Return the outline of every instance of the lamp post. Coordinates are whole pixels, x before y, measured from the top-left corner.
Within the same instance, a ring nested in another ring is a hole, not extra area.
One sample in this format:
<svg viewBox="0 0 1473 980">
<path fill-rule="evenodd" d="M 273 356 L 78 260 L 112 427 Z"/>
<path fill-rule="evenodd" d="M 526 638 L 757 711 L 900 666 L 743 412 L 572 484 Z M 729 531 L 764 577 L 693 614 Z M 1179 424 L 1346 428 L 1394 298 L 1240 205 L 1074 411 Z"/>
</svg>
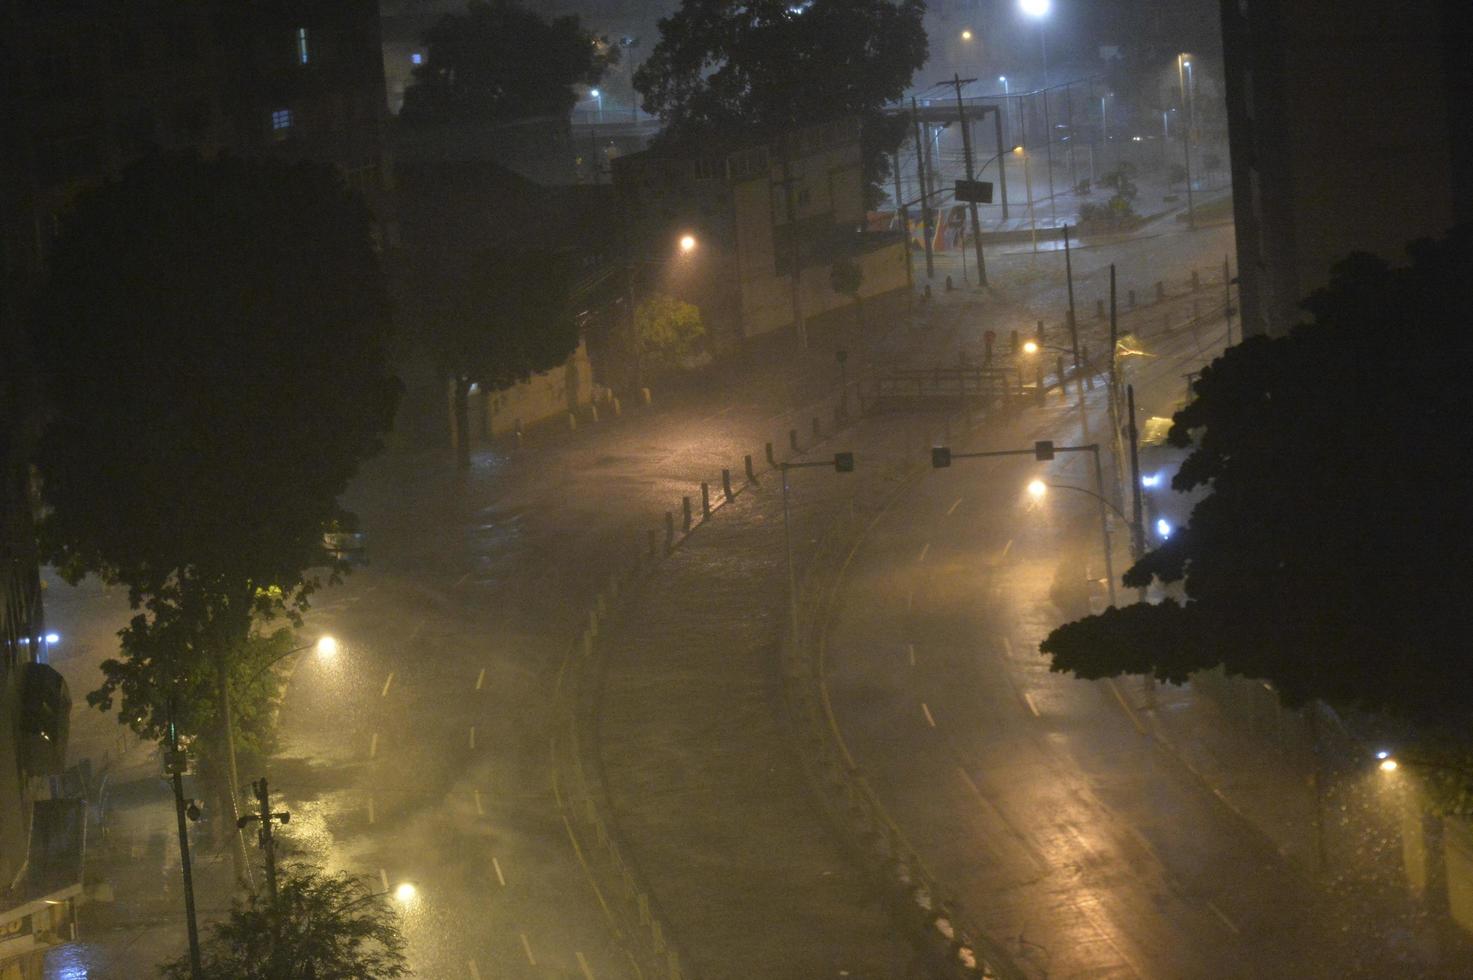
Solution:
<svg viewBox="0 0 1473 980">
<path fill-rule="evenodd" d="M 777 464 L 780 471 L 783 508 L 783 525 L 791 636 L 795 647 L 799 640 L 799 626 L 796 581 L 790 524 L 789 484 L 788 470 L 832 466 L 836 472 L 843 473 L 853 472 L 855 459 L 853 452 L 836 452 L 830 461 L 795 462 L 784 461 Z"/>
<path fill-rule="evenodd" d="M 1189 96 L 1189 87 L 1191 80 L 1191 66 L 1190 57 L 1180 53 L 1177 57 L 1184 121 L 1182 128 L 1183 147 L 1188 209 L 1188 230 L 1195 230 L 1194 196 L 1192 187 L 1190 141 L 1193 124 L 1191 100 Z"/>
<path fill-rule="evenodd" d="M 603 117 L 602 94 L 600 89 L 595 88 L 591 90 L 589 94 L 596 100 L 597 106 L 597 118 L 600 123 L 603 121 Z"/>
<path fill-rule="evenodd" d="M 1095 498 L 1099 506 L 1104 558 L 1110 604 L 1115 606 L 1115 592 L 1107 508 L 1118 511 L 1105 497 L 1099 447 L 1097 443 L 1078 446 L 1058 446 L 1048 440 L 1039 440 L 1032 448 L 961 453 L 954 453 L 949 447 L 941 446 L 932 448 L 932 468 L 949 468 L 955 459 L 1021 456 L 1033 456 L 1036 461 L 1051 461 L 1057 453 L 1087 452 L 1093 455 L 1095 491 L 1069 485 L 1052 485 L 1036 479 L 1029 486 L 1030 493 L 1037 498 L 1044 494 L 1049 486 L 1079 491 Z"/>
</svg>

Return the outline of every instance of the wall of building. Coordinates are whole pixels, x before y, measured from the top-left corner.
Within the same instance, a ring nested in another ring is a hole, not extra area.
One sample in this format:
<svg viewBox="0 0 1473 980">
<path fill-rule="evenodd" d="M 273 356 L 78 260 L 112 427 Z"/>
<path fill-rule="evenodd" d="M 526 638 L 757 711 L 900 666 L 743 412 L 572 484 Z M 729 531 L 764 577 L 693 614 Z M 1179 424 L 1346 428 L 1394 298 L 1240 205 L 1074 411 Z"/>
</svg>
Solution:
<svg viewBox="0 0 1473 980">
<path fill-rule="evenodd" d="M 550 420 L 561 420 L 570 412 L 576 413 L 593 402 L 594 392 L 592 369 L 585 344 L 582 340 L 563 366 L 538 375 L 501 392 L 478 392 L 480 432 L 472 433 L 473 437 L 492 438 L 514 433 L 519 425 L 525 428 Z"/>
<path fill-rule="evenodd" d="M 1243 314 L 1246 332 L 1281 335 L 1299 319 L 1298 302 L 1326 281 L 1332 264 L 1352 251 L 1366 251 L 1401 262 L 1407 241 L 1444 233 L 1467 203 L 1458 201 L 1450 119 L 1441 4 L 1428 0 L 1392 6 L 1367 0 L 1223 0 L 1223 35 Z"/>
</svg>

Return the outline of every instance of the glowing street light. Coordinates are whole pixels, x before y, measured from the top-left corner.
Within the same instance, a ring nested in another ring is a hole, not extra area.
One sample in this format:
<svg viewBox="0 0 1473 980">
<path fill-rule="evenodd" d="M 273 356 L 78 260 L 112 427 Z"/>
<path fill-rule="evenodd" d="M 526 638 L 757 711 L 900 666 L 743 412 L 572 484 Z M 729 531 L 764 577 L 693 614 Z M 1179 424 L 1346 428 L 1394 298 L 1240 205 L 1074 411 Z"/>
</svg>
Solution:
<svg viewBox="0 0 1473 980">
<path fill-rule="evenodd" d="M 407 904 L 413 901 L 417 896 L 417 888 L 413 883 L 407 882 L 401 882 L 395 889 L 392 896 L 399 902 Z"/>
<path fill-rule="evenodd" d="M 683 234 L 678 241 L 678 246 L 682 254 L 687 255 L 691 254 L 698 247 L 698 242 L 694 235 L 690 234 Z"/>
<path fill-rule="evenodd" d="M 1051 0 L 1020 0 L 1019 7 L 1025 15 L 1038 19 L 1048 16 L 1051 9 Z"/>
<path fill-rule="evenodd" d="M 960 37 L 963 42 L 969 42 L 973 40 L 973 32 L 969 29 L 963 29 L 960 34 Z"/>
<path fill-rule="evenodd" d="M 1005 96 L 1010 94 L 1010 84 L 1008 78 L 1005 76 L 999 76 L 998 81 L 1004 84 Z"/>
<path fill-rule="evenodd" d="M 1034 479 L 1027 484 L 1026 491 L 1036 500 L 1041 500 L 1047 493 L 1047 485 L 1042 479 Z"/>
</svg>

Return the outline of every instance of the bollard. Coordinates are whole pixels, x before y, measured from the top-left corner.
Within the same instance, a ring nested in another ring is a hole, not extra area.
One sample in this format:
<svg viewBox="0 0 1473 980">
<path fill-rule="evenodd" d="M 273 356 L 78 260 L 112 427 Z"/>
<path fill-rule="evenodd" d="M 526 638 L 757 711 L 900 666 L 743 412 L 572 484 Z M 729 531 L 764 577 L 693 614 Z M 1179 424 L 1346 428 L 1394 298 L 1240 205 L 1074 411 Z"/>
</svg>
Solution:
<svg viewBox="0 0 1473 980">
<path fill-rule="evenodd" d="M 617 419 L 621 414 L 621 403 L 619 398 L 615 397 L 611 401 L 613 414 Z"/>
<path fill-rule="evenodd" d="M 682 499 L 683 529 L 686 534 L 690 532 L 692 525 L 692 517 L 693 513 L 691 499 L 690 495 L 684 495 Z"/>
<path fill-rule="evenodd" d="M 755 484 L 758 482 L 754 470 L 753 457 L 749 454 L 744 455 L 744 465 L 746 480 L 751 484 Z M 769 442 L 768 447 L 770 453 L 771 444 Z"/>
<path fill-rule="evenodd" d="M 1191 270 L 1190 281 L 1192 290 L 1196 291 L 1200 289 L 1200 279 L 1198 270 L 1195 268 Z"/>
<path fill-rule="evenodd" d="M 1127 290 L 1127 308 L 1133 310 L 1136 306 L 1136 293 L 1134 289 Z"/>
<path fill-rule="evenodd" d="M 567 415 L 569 429 L 572 431 L 576 431 L 577 427 L 577 422 L 576 415 L 570 411 Z"/>
<path fill-rule="evenodd" d="M 815 439 L 821 438 L 822 433 L 820 419 L 817 417 L 812 417 L 812 432 Z"/>
<path fill-rule="evenodd" d="M 773 443 L 769 441 L 765 445 L 765 449 L 766 461 L 770 467 L 775 467 L 776 463 L 774 455 Z"/>
<path fill-rule="evenodd" d="M 700 485 L 701 489 L 702 507 L 702 514 L 703 520 L 709 519 L 711 515 L 710 492 L 709 483 L 703 481 Z"/>
<path fill-rule="evenodd" d="M 790 446 L 793 451 L 798 451 L 799 446 L 798 441 L 798 434 L 796 429 L 790 429 L 789 434 L 789 438 Z"/>
<path fill-rule="evenodd" d="M 666 539 L 666 550 L 667 554 L 673 550 L 675 535 L 675 528 L 673 512 L 665 511 Z"/>
<path fill-rule="evenodd" d="M 593 423 L 597 423 L 600 421 L 599 416 L 598 407 L 596 403 L 590 403 L 591 419 Z"/>
<path fill-rule="evenodd" d="M 1157 303 L 1165 300 L 1165 293 L 1164 282 L 1158 280 L 1155 284 L 1155 291 Z"/>
<path fill-rule="evenodd" d="M 1058 381 L 1058 385 L 1062 398 L 1067 401 L 1068 396 L 1065 381 L 1064 357 L 1061 355 L 1056 358 L 1056 368 Z"/>
<path fill-rule="evenodd" d="M 1097 299 L 1096 304 L 1096 318 L 1102 320 L 1106 318 L 1105 305 L 1105 301 L 1102 299 Z"/>
<path fill-rule="evenodd" d="M 734 493 L 732 487 L 731 472 L 729 468 L 722 468 L 722 474 L 723 490 L 726 501 L 731 502 L 734 498 Z"/>
<path fill-rule="evenodd" d="M 651 405 L 652 401 L 651 390 L 647 387 L 640 388 L 642 403 L 645 407 Z"/>
<path fill-rule="evenodd" d="M 945 278 L 945 288 L 947 292 L 954 291 L 954 288 L 952 276 L 948 274 Z"/>
</svg>

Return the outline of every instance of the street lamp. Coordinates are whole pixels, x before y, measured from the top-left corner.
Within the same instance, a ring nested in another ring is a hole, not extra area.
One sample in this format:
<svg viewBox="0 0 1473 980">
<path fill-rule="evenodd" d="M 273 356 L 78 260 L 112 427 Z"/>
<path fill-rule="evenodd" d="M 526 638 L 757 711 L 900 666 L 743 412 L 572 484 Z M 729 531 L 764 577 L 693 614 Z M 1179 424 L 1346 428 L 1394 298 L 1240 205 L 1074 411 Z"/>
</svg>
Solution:
<svg viewBox="0 0 1473 980">
<path fill-rule="evenodd" d="M 681 236 L 678 242 L 679 251 L 684 255 L 689 255 L 698 247 L 698 241 L 694 235 L 688 233 Z"/>
<path fill-rule="evenodd" d="M 1192 188 L 1190 143 L 1193 124 L 1192 102 L 1189 92 L 1192 80 L 1190 55 L 1179 54 L 1177 58 L 1184 122 L 1182 127 L 1183 141 L 1184 167 L 1185 171 L 1188 209 L 1188 228 L 1195 231 L 1194 197 Z"/>
<path fill-rule="evenodd" d="M 600 89 L 595 88 L 590 91 L 589 95 L 597 101 L 597 112 L 599 122 L 603 121 L 602 100 L 602 94 Z"/>
<path fill-rule="evenodd" d="M 960 37 L 963 42 L 970 42 L 973 38 L 973 32 L 969 29 L 963 29 L 960 34 Z"/>
<path fill-rule="evenodd" d="M 1027 486 L 1027 491 L 1035 500 L 1040 501 L 1045 497 L 1049 489 L 1069 490 L 1079 492 L 1096 499 L 1102 507 L 1101 515 L 1109 601 L 1112 606 L 1116 604 L 1116 599 L 1112 566 L 1112 557 L 1107 520 L 1103 508 L 1107 507 L 1129 525 L 1129 520 L 1121 510 L 1103 496 L 1103 486 L 1098 493 L 1089 489 L 1068 484 L 1046 483 L 1039 479 L 1033 479 Z"/>
<path fill-rule="evenodd" d="M 1008 78 L 1005 76 L 999 76 L 998 80 L 1004 85 L 1005 97 L 1010 95 L 1010 86 Z"/>
</svg>

